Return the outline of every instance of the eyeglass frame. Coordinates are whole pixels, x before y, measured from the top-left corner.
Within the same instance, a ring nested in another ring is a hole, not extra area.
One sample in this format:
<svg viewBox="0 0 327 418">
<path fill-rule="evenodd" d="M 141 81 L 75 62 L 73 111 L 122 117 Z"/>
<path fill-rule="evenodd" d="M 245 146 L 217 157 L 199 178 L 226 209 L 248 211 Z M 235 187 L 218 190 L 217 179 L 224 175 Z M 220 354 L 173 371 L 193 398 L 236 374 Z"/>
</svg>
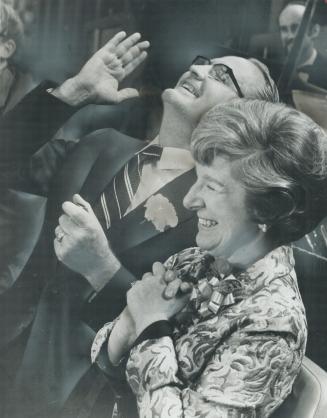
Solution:
<svg viewBox="0 0 327 418">
<path fill-rule="evenodd" d="M 191 65 L 205 65 L 220 66 L 224 67 L 232 82 L 237 91 L 239 98 L 244 98 L 244 95 L 234 74 L 232 68 L 231 68 L 225 64 L 221 63 L 212 63 L 211 59 L 208 58 L 200 55 L 197 55 L 193 60 Z M 197 64 L 196 62 L 199 58 L 205 61 L 205 63 L 201 64 Z M 211 76 L 210 77 L 217 81 L 221 82 L 224 84 L 223 80 L 219 80 Z"/>
</svg>

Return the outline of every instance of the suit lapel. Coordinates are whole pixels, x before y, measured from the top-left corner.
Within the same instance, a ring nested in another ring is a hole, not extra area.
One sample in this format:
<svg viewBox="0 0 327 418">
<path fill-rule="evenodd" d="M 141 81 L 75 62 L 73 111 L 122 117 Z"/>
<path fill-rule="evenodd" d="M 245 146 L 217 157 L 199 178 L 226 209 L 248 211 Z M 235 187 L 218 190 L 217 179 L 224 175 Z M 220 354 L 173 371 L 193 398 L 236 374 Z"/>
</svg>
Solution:
<svg viewBox="0 0 327 418">
<path fill-rule="evenodd" d="M 162 223 L 155 221 L 151 221 L 149 215 L 149 210 L 147 210 L 147 203 L 151 197 L 134 210 L 127 214 L 122 220 L 111 227 L 107 233 L 108 238 L 115 253 L 120 254 L 131 248 L 135 247 L 161 233 L 163 233 L 171 228 L 164 219 L 163 225 L 166 225 L 162 232 Z M 187 192 L 194 183 L 196 179 L 195 170 L 190 170 L 185 173 L 166 185 L 153 195 L 158 198 L 159 202 L 163 201 L 165 209 L 170 212 L 175 211 L 177 219 L 173 215 L 173 219 L 179 224 L 193 217 L 194 213 L 186 209 L 183 205 L 183 199 Z"/>
</svg>

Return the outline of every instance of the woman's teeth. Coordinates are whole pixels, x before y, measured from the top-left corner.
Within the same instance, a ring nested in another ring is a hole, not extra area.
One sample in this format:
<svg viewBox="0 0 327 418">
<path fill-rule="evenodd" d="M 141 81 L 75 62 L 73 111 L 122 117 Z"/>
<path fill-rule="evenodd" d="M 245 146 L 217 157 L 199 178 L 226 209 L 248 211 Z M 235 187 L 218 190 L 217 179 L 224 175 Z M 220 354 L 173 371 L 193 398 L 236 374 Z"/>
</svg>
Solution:
<svg viewBox="0 0 327 418">
<path fill-rule="evenodd" d="M 217 225 L 218 223 L 216 221 L 200 218 L 199 219 L 199 223 L 200 225 L 208 228 L 208 227 L 212 227 Z"/>
</svg>

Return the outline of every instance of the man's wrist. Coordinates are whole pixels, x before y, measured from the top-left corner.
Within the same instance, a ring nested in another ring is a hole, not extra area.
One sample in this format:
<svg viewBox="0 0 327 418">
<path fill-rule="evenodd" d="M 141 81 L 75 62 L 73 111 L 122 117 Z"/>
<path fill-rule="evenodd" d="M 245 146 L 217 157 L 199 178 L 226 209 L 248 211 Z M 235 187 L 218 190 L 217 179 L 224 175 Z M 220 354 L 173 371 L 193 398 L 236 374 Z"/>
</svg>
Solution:
<svg viewBox="0 0 327 418">
<path fill-rule="evenodd" d="M 121 267 L 120 262 L 114 257 L 108 257 L 104 266 L 98 266 L 87 274 L 85 276 L 88 281 L 97 293 L 114 277 L 114 276 Z"/>
<path fill-rule="evenodd" d="M 81 83 L 79 81 L 78 76 L 68 79 L 59 86 L 51 91 L 51 94 L 68 104 L 74 107 L 78 107 L 87 105 L 92 103 L 93 99 L 91 92 Z"/>
</svg>

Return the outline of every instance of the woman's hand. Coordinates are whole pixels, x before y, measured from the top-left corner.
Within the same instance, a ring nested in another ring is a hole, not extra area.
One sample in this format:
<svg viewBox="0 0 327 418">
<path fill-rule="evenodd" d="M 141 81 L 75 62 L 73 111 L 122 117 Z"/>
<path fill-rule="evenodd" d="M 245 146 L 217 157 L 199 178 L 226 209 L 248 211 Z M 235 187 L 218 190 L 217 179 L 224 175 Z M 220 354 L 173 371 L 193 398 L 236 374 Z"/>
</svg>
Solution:
<svg viewBox="0 0 327 418">
<path fill-rule="evenodd" d="M 185 286 L 180 279 L 176 278 L 174 274 L 167 271 L 161 263 L 157 262 L 153 266 L 153 272 L 145 274 L 141 281 L 135 283 L 135 285 L 131 288 L 127 294 L 127 305 L 131 316 L 135 324 L 136 335 L 138 336 L 144 329 L 152 323 L 161 320 L 168 320 L 182 310 L 189 300 L 190 294 L 191 286 Z M 178 290 L 184 290 L 179 293 Z"/>
<path fill-rule="evenodd" d="M 108 353 L 110 361 L 114 364 L 118 364 L 120 360 L 125 353 L 129 351 L 137 337 L 135 328 L 135 324 L 129 311 L 127 305 L 121 314 L 110 335 L 108 342 Z"/>
</svg>

